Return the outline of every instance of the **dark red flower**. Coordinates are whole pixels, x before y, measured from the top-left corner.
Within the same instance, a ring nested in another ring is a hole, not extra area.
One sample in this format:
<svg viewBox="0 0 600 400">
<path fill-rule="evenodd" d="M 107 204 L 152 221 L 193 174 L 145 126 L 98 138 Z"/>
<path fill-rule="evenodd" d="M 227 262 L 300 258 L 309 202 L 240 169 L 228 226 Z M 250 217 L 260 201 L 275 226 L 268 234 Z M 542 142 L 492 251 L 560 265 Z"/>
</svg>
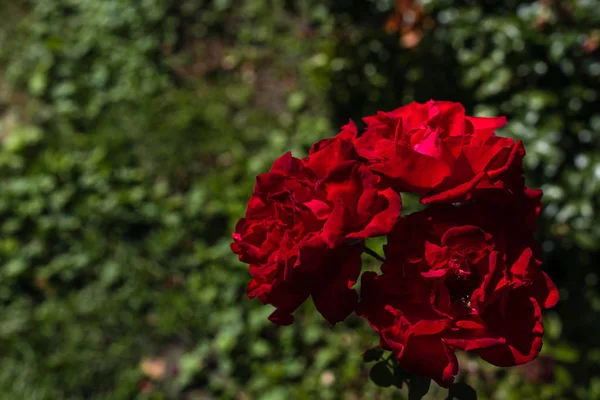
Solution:
<svg viewBox="0 0 600 400">
<path fill-rule="evenodd" d="M 536 358 L 542 346 L 542 309 L 553 307 L 558 301 L 558 291 L 550 279 L 540 268 L 540 262 L 537 258 L 538 250 L 530 230 L 521 223 L 522 213 L 517 210 L 474 203 L 460 207 L 448 205 L 436 205 L 401 219 L 389 236 L 385 251 L 386 259 L 380 276 L 368 271 L 362 277 L 361 302 L 357 312 L 366 318 L 380 334 L 382 346 L 396 353 L 399 364 L 410 372 L 431 377 L 444 387 L 451 385 L 458 370 L 454 349 L 475 351 L 485 360 L 497 366 L 509 366 L 523 364 Z"/>
<path fill-rule="evenodd" d="M 326 176 L 331 170 L 336 168 L 341 164 L 347 161 L 354 160 L 359 160 L 359 156 L 354 147 L 354 141 L 357 136 L 357 128 L 352 120 L 348 124 L 343 126 L 340 132 L 335 137 L 322 140 L 314 144 L 310 149 L 309 156 L 304 159 L 304 164 L 315 172 L 317 176 L 321 178 Z"/>
<path fill-rule="evenodd" d="M 273 304 L 277 309 L 269 319 L 280 324 L 289 324 L 293 321 L 292 312 L 311 295 L 318 309 L 329 322 L 334 323 L 341 321 L 353 311 L 358 297 L 352 287 L 360 274 L 362 246 L 361 241 L 369 237 L 387 234 L 400 216 L 401 206 L 400 196 L 390 189 L 380 189 L 380 178 L 356 161 L 341 162 L 333 168 L 322 178 L 288 153 L 275 161 L 270 172 L 258 176 L 253 195 L 249 202 L 245 217 L 238 222 L 233 238 L 232 250 L 239 255 L 240 260 L 250 265 L 251 282 L 248 288 L 249 298 L 257 297 L 264 303 Z"/>
<path fill-rule="evenodd" d="M 506 118 L 483 118 L 466 116 L 463 106 L 459 103 L 432 100 L 424 104 L 414 102 L 390 112 L 379 112 L 375 115 L 363 119 L 367 125 L 365 132 L 354 143 L 359 155 L 371 166 L 372 170 L 388 178 L 391 185 L 400 191 L 416 192 L 424 196 L 422 203 L 462 202 L 492 189 L 496 195 L 523 190 L 524 183 L 521 165 L 525 152 L 521 142 L 516 142 L 512 139 L 495 136 L 494 130 L 506 124 Z"/>
</svg>

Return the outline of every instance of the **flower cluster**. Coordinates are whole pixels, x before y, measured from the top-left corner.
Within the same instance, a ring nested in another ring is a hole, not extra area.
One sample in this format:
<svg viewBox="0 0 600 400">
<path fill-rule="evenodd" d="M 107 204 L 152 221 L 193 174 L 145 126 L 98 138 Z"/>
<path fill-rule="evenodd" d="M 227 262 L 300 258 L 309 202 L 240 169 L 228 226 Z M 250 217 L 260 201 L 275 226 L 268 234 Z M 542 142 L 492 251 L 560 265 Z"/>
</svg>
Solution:
<svg viewBox="0 0 600 400">
<path fill-rule="evenodd" d="M 379 334 L 381 347 L 394 353 L 400 366 L 412 373 L 433 378 L 441 386 L 450 387 L 459 368 L 454 351 L 459 349 L 476 352 L 481 358 L 497 366 L 513 366 L 531 361 L 539 354 L 542 344 L 542 310 L 556 305 L 559 291 L 540 267 L 540 250 L 533 237 L 542 193 L 525 186 L 522 163 L 525 152 L 522 143 L 495 135 L 494 130 L 506 124 L 505 118 L 466 117 L 461 103 L 430 101 L 425 104 L 415 103 L 364 118 L 366 129 L 360 134 L 352 121 L 333 138 L 314 143 L 307 158 L 300 160 L 288 153 L 275 161 L 270 172 L 259 175 L 245 215 L 237 224 L 231 248 L 249 268 L 252 277 L 247 294 L 275 307 L 270 319 L 277 324 L 292 324 L 294 310 L 310 296 L 318 310 L 331 323 L 341 322 L 353 312 L 365 318 Z M 364 239 L 387 235 L 382 273 L 366 272 L 362 275 L 360 299 L 353 287 L 360 276 Z M 428 208 L 406 216 L 401 216 L 401 192 L 417 193 Z"/>
</svg>

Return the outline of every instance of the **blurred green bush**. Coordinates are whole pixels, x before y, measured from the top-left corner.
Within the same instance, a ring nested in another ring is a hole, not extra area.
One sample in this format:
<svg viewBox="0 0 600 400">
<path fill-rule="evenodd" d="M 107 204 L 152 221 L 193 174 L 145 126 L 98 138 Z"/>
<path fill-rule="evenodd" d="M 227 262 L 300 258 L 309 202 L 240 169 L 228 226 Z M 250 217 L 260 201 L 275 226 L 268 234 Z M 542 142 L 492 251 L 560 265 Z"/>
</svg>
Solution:
<svg viewBox="0 0 600 400">
<path fill-rule="evenodd" d="M 563 302 L 547 315 L 544 356 L 527 366 L 502 371 L 462 357 L 463 378 L 478 389 L 480 399 L 600 398 L 600 343 L 593 333 L 600 329 L 597 264 L 600 260 L 600 156 L 600 86 L 600 4 L 594 0 L 564 1 L 351 1 L 109 0 L 23 0 L 0 5 L 5 24 L 0 28 L 0 336 L 0 392 L 8 399 L 134 399 L 345 399 L 402 398 L 403 393 L 371 385 L 360 352 L 378 343 L 364 322 L 354 318 L 332 328 L 323 323 L 310 304 L 300 310 L 295 326 L 278 328 L 266 321 L 270 308 L 246 299 L 247 269 L 229 252 L 230 232 L 244 210 L 256 174 L 266 171 L 273 159 L 288 150 L 301 157 L 313 141 L 333 135 L 340 123 L 415 100 L 444 99 L 459 101 L 477 115 L 507 115 L 510 123 L 503 133 L 526 141 L 529 185 L 545 189 L 545 207 L 539 235 L 546 252 L 546 268 L 560 286 Z M 407 199 L 407 210 L 414 209 L 414 201 Z"/>
</svg>

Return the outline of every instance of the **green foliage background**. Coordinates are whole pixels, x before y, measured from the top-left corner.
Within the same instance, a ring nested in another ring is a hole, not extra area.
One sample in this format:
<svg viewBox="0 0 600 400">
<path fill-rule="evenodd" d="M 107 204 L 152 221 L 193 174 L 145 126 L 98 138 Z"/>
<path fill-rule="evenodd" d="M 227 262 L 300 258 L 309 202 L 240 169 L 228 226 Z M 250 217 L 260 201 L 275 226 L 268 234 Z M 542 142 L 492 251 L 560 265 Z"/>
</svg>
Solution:
<svg viewBox="0 0 600 400">
<path fill-rule="evenodd" d="M 444 99 L 462 102 L 471 114 L 508 116 L 509 124 L 501 133 L 526 141 L 528 184 L 545 189 L 545 205 L 539 235 L 545 249 L 546 269 L 561 288 L 562 303 L 546 315 L 547 332 L 542 358 L 526 367 L 497 369 L 461 354 L 461 378 L 477 389 L 480 399 L 600 399 L 600 300 L 597 265 L 600 261 L 600 53 L 600 4 L 597 0 L 549 1 L 477 1 L 423 0 L 424 13 L 432 19 L 415 48 L 401 47 L 398 33 L 387 33 L 382 27 L 396 5 L 392 0 L 349 1 L 219 0 L 17 0 L 0 4 L 0 278 L 0 399 L 349 399 L 404 398 L 407 392 L 376 387 L 368 378 L 369 366 L 361 360 L 361 351 L 377 344 L 376 335 L 357 317 L 330 328 L 308 303 L 300 310 L 294 326 L 279 328 L 266 321 L 271 308 L 246 299 L 247 270 L 229 251 L 230 234 L 252 190 L 254 177 L 287 149 L 302 157 L 312 142 L 335 134 L 338 125 L 379 110 L 389 110 L 413 100 Z M 430 398 L 444 398 L 442 390 L 432 389 Z"/>
</svg>

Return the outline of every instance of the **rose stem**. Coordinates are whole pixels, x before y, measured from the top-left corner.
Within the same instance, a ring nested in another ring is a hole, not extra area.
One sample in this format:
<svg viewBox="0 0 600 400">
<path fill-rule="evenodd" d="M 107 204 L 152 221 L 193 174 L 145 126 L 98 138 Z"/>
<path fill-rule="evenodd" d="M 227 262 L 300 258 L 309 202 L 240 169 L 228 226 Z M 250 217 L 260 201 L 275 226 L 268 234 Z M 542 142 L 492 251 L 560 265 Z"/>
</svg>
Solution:
<svg viewBox="0 0 600 400">
<path fill-rule="evenodd" d="M 385 260 L 385 258 L 384 258 L 371 249 L 369 247 L 365 246 L 365 253 L 378 260 L 384 262 Z"/>
</svg>

